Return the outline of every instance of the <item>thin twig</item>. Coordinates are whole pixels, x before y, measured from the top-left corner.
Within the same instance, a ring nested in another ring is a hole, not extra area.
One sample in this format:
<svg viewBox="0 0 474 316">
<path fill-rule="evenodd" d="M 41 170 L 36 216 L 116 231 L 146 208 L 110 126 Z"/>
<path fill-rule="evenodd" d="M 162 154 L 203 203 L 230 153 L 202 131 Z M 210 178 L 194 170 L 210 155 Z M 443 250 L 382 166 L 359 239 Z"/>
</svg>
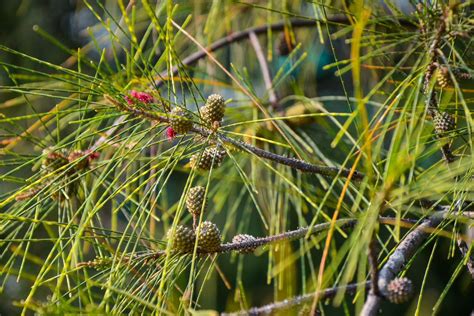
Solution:
<svg viewBox="0 0 474 316">
<path fill-rule="evenodd" d="M 267 62 L 263 53 L 262 48 L 256 35 L 255 32 L 250 32 L 249 35 L 250 41 L 253 47 L 257 57 L 259 63 L 263 78 L 264 83 L 269 95 L 269 100 L 271 105 L 275 110 L 278 106 L 278 99 L 272 85 L 271 75 L 268 66 Z"/>
<path fill-rule="evenodd" d="M 458 238 L 458 239 L 457 243 L 461 253 L 467 262 L 466 261 L 466 266 L 471 276 L 471 279 L 474 280 L 474 253 L 462 238 Z"/>
<path fill-rule="evenodd" d="M 438 50 L 442 37 L 446 30 L 446 20 L 449 13 L 448 11 L 445 11 L 443 15 L 439 20 L 440 22 L 437 29 L 433 40 L 429 48 L 429 52 L 428 53 L 430 58 L 427 69 L 425 73 L 424 84 L 423 90 L 426 95 L 429 90 L 430 83 L 435 70 L 437 69 L 437 59 L 439 55 Z M 448 10 L 450 9 L 445 9 Z"/>
<path fill-rule="evenodd" d="M 248 39 L 250 33 L 259 34 L 266 34 L 270 29 L 274 32 L 278 31 L 279 32 L 284 30 L 284 28 L 288 26 L 288 21 L 281 21 L 273 24 L 253 27 L 240 31 L 232 33 L 214 42 L 206 48 L 206 51 L 201 50 L 190 55 L 181 61 L 181 66 L 189 66 L 206 57 L 208 52 L 214 52 L 233 43 Z M 350 24 L 350 22 L 346 15 L 334 15 L 323 20 L 313 19 L 315 18 L 307 19 L 290 19 L 289 22 L 292 28 L 312 27 L 316 27 L 317 23 L 324 23 L 338 25 L 345 25 Z M 408 27 L 412 27 L 415 25 L 407 19 L 400 19 L 396 21 L 403 25 Z M 179 67 L 174 67 L 171 72 L 173 76 L 179 74 Z M 164 83 L 162 79 L 153 85 L 157 88 L 161 87 Z M 164 78 L 168 76 L 168 71 L 164 71 L 159 76 L 159 78 Z"/>
<path fill-rule="evenodd" d="M 368 250 L 368 254 L 369 262 L 371 270 L 371 290 L 375 295 L 379 295 L 378 280 L 378 275 L 379 271 L 378 270 L 377 253 L 378 253 L 377 249 L 376 240 L 375 236 L 372 236 L 372 238 L 369 244 Z"/>
<path fill-rule="evenodd" d="M 439 24 L 434 36 L 434 38 L 429 47 L 428 56 L 429 54 L 429 60 L 427 68 L 425 72 L 423 87 L 423 93 L 426 98 L 427 112 L 434 118 L 438 110 L 437 92 L 434 88 L 430 90 L 430 84 L 434 73 L 439 66 L 438 59 L 440 55 L 439 47 L 441 43 L 442 38 L 446 31 L 447 27 L 447 20 L 450 8 L 446 8 L 443 14 L 439 19 Z M 451 147 L 449 143 L 442 145 L 441 150 L 444 160 L 448 163 L 454 162 L 455 158 L 451 151 Z M 421 33 L 425 32 L 424 25 L 420 23 L 420 31 Z"/>
<path fill-rule="evenodd" d="M 183 59 L 180 64 L 182 66 L 189 66 L 206 57 L 209 52 L 214 52 L 229 45 L 249 38 L 249 34 L 252 32 L 255 34 L 266 34 L 268 30 L 277 31 L 283 31 L 287 25 L 288 21 L 281 21 L 273 24 L 253 27 L 237 32 L 232 33 L 214 42 L 205 49 L 207 50 L 201 50 L 194 53 Z M 309 27 L 316 26 L 318 20 L 310 19 L 290 19 L 289 23 L 291 24 L 292 28 Z M 335 16 L 329 17 L 324 20 L 319 20 L 320 23 L 325 23 L 338 25 L 339 24 L 346 24 L 350 22 L 346 16 L 341 15 L 339 16 Z M 165 82 L 162 78 L 168 77 L 168 71 L 164 71 L 158 76 L 159 81 L 151 84 L 150 87 L 160 88 Z M 406 27 L 413 27 L 413 23 L 408 20 L 402 19 L 397 21 Z M 118 128 L 118 125 L 114 124 L 109 130 L 108 136 L 113 135 Z M 174 67 L 171 72 L 171 76 L 176 76 L 179 72 L 180 67 Z M 121 119 L 119 117 L 116 122 Z"/>
<path fill-rule="evenodd" d="M 221 249 L 218 251 L 221 252 L 238 251 L 244 249 L 257 248 L 266 245 L 283 241 L 289 241 L 304 238 L 310 231 L 310 235 L 316 234 L 322 231 L 326 230 L 330 227 L 331 223 L 324 223 L 309 227 L 305 227 L 275 235 L 264 237 L 254 239 L 256 240 L 234 243 L 228 243 L 221 245 Z M 342 219 L 337 221 L 338 227 L 341 228 L 350 228 L 354 226 L 358 221 L 354 219 Z"/>
</svg>

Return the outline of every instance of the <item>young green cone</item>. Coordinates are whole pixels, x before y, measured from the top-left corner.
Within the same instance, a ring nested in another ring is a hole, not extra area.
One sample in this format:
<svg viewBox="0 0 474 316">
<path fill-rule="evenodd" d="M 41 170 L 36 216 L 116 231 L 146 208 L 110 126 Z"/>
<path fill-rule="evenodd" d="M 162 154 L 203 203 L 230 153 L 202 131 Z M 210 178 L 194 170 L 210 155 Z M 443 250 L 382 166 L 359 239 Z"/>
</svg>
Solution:
<svg viewBox="0 0 474 316">
<path fill-rule="evenodd" d="M 186 201 L 186 205 L 190 213 L 196 216 L 198 216 L 201 212 L 201 210 L 205 209 L 207 204 L 205 198 L 205 188 L 201 186 L 197 186 L 190 189 L 187 195 Z"/>
<path fill-rule="evenodd" d="M 186 111 L 182 109 L 177 107 L 172 110 L 170 114 L 170 126 L 173 130 L 175 132 L 179 134 L 185 134 L 193 127 L 192 116 Z"/>
<path fill-rule="evenodd" d="M 189 253 L 193 251 L 196 237 L 194 232 L 192 229 L 182 225 L 178 225 L 175 230 L 173 235 L 172 229 L 169 230 L 167 234 L 167 238 L 172 240 L 172 249 L 177 252 L 182 253 Z"/>
<path fill-rule="evenodd" d="M 201 112 L 203 119 L 207 124 L 211 125 L 215 122 L 221 122 L 224 116 L 225 110 L 225 101 L 223 97 L 217 94 L 213 94 L 208 97 L 206 104 L 201 108 Z"/>
<path fill-rule="evenodd" d="M 212 252 L 220 250 L 221 240 L 220 231 L 214 223 L 208 221 L 204 221 L 199 225 L 197 239 L 198 237 L 198 246 L 202 251 L 207 252 Z"/>
</svg>

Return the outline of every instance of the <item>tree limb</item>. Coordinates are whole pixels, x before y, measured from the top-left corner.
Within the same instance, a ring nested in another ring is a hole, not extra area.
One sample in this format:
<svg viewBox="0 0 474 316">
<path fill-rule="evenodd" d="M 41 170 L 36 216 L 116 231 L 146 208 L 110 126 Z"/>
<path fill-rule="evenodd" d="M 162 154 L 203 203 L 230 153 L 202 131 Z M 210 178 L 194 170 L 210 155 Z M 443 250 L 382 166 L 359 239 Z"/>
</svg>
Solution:
<svg viewBox="0 0 474 316">
<path fill-rule="evenodd" d="M 240 31 L 232 33 L 214 42 L 206 48 L 207 52 L 214 52 L 233 43 L 248 39 L 250 33 L 259 34 L 265 34 L 268 30 L 277 31 L 283 31 L 288 22 L 286 21 L 280 21 L 273 24 L 253 27 Z M 336 25 L 342 25 L 344 26 L 350 24 L 349 19 L 344 15 L 334 15 L 324 20 L 320 20 L 312 18 L 310 19 L 302 19 L 300 18 L 290 19 L 289 24 L 290 22 L 292 28 L 299 28 L 316 26 L 318 22 Z M 206 57 L 207 53 L 201 50 L 190 55 L 181 61 L 181 66 L 189 66 Z M 396 21 L 404 26 L 412 27 L 415 25 L 407 19 L 400 19 Z M 173 76 L 179 74 L 179 68 L 175 66 L 169 74 Z M 159 88 L 165 83 L 162 79 L 154 84 L 154 87 Z M 159 76 L 160 79 L 168 76 L 168 71 L 163 71 Z"/>
<path fill-rule="evenodd" d="M 375 316 L 378 312 L 382 297 L 387 295 L 387 286 L 390 281 L 394 279 L 404 266 L 416 252 L 421 244 L 422 244 L 431 233 L 430 230 L 438 226 L 442 221 L 447 211 L 439 211 L 425 220 L 415 229 L 401 242 L 380 271 L 378 278 L 378 285 L 381 296 L 377 295 L 372 291 L 369 294 L 361 313 L 362 316 Z"/>
<path fill-rule="evenodd" d="M 311 303 L 315 295 L 317 295 L 322 299 L 330 298 L 335 296 L 339 291 L 344 291 L 350 294 L 355 294 L 360 287 L 365 287 L 366 289 L 370 287 L 370 282 L 366 282 L 361 284 L 350 284 L 346 286 L 337 287 L 329 288 L 317 292 L 294 297 L 293 298 L 273 303 L 259 307 L 254 307 L 246 311 L 242 311 L 230 313 L 221 313 L 222 316 L 264 315 L 273 315 L 276 311 L 280 311 L 287 310 L 294 307 L 299 306 L 305 303 Z"/>
<path fill-rule="evenodd" d="M 315 165 L 300 159 L 287 157 L 270 152 L 251 145 L 247 143 L 233 139 L 218 132 L 215 132 L 203 127 L 194 126 L 190 131 L 205 137 L 214 136 L 223 143 L 229 144 L 247 152 L 252 153 L 264 159 L 270 160 L 290 167 L 294 169 L 309 173 L 320 174 L 326 176 L 335 176 L 339 175 L 345 177 L 349 176 L 351 169 L 323 166 Z M 105 95 L 104 98 L 119 109 L 133 115 L 161 123 L 169 123 L 169 118 L 161 115 L 135 108 L 131 108 L 121 103 L 108 95 Z M 361 180 L 364 176 L 362 173 L 355 171 L 352 178 L 356 180 Z"/>
</svg>

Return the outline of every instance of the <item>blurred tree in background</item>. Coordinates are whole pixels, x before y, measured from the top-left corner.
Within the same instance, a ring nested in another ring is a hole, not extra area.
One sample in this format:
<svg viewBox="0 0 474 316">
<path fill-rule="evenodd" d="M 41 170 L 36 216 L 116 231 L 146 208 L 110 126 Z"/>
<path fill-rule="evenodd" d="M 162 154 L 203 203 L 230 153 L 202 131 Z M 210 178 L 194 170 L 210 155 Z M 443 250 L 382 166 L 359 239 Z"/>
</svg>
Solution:
<svg viewBox="0 0 474 316">
<path fill-rule="evenodd" d="M 408 2 L 284 1 L 24 0 L 0 2 L 0 315 L 128 314 L 341 315 L 437 314 L 469 315 L 474 311 L 473 196 L 472 43 L 474 25 L 470 2 Z"/>
</svg>

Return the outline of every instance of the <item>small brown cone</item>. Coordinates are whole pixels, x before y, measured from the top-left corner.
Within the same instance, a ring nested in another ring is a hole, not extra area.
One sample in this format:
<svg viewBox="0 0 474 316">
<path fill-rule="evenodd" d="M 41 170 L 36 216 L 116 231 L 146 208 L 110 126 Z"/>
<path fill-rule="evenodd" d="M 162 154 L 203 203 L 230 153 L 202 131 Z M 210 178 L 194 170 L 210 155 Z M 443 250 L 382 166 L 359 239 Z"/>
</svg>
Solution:
<svg viewBox="0 0 474 316">
<path fill-rule="evenodd" d="M 391 281 L 387 286 L 387 299 L 391 302 L 397 304 L 401 304 L 406 302 L 410 300 L 412 296 L 414 291 L 412 281 L 405 277 L 400 278 L 396 278 Z"/>
<path fill-rule="evenodd" d="M 239 253 L 246 254 L 253 253 L 258 246 L 259 245 L 255 244 L 256 240 L 257 240 L 254 236 L 246 234 L 239 234 L 235 236 L 234 236 L 232 240 L 232 243 L 250 243 L 238 250 Z"/>
<path fill-rule="evenodd" d="M 213 168 L 219 167 L 223 161 L 225 157 L 226 153 L 223 149 L 215 146 L 206 148 L 202 154 L 198 153 L 195 154 L 191 157 L 190 164 L 192 168 L 197 168 L 203 170 L 209 170 Z"/>
<path fill-rule="evenodd" d="M 445 88 L 449 85 L 451 84 L 451 80 L 448 68 L 445 66 L 441 66 L 438 70 L 436 76 L 438 84 L 440 87 Z"/>
<path fill-rule="evenodd" d="M 455 129 L 455 120 L 453 116 L 446 112 L 441 112 L 437 111 L 433 117 L 433 121 L 435 129 L 435 133 L 439 136 L 445 136 L 450 132 Z"/>
</svg>

